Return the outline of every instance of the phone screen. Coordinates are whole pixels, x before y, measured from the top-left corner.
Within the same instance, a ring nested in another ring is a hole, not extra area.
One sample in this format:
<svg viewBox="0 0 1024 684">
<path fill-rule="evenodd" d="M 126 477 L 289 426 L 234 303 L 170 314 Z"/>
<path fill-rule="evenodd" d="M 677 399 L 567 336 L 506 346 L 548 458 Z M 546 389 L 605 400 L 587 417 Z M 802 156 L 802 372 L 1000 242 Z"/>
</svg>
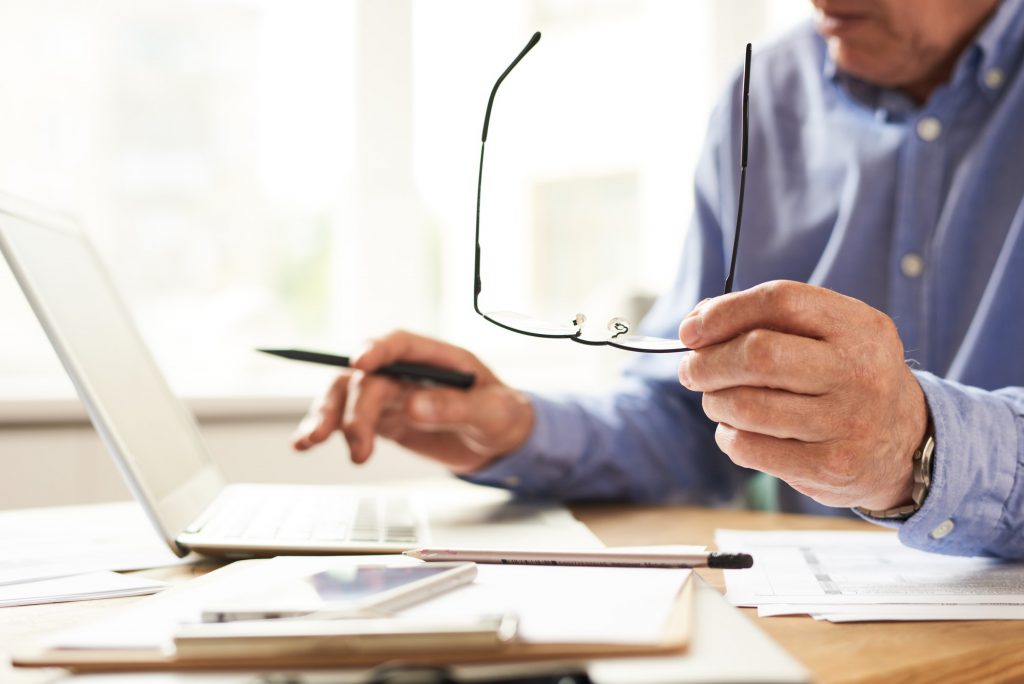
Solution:
<svg viewBox="0 0 1024 684">
<path fill-rule="evenodd" d="M 347 601 L 356 600 L 399 587 L 403 585 L 447 572 L 451 567 L 441 567 L 426 564 L 409 567 L 365 566 L 332 569 L 313 574 L 309 579 L 320 598 L 325 601 Z"/>
</svg>

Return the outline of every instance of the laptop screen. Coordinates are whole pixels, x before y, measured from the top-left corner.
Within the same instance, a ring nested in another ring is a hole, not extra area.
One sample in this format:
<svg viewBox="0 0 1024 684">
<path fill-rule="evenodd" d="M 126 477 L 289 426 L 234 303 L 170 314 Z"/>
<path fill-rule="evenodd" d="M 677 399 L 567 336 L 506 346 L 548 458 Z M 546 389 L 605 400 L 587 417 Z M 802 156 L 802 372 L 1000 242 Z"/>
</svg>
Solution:
<svg viewBox="0 0 1024 684">
<path fill-rule="evenodd" d="M 183 507 L 200 509 L 185 511 L 178 505 L 170 521 L 161 509 L 162 504 L 210 465 L 195 420 L 183 403 L 173 395 L 142 340 L 95 251 L 84 236 L 72 226 L 11 216 L 0 209 L 0 246 L 83 400 L 98 430 L 139 496 L 147 500 L 166 528 L 200 512 L 209 501 L 191 501 Z M 172 536 L 180 530 L 163 530 Z"/>
</svg>

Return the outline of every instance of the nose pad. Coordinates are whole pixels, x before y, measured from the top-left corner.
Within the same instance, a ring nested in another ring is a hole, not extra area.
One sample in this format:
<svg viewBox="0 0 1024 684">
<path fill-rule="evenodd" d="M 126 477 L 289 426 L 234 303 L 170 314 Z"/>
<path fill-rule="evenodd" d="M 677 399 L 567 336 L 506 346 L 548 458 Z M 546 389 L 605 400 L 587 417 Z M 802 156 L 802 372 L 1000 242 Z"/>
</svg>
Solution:
<svg viewBox="0 0 1024 684">
<path fill-rule="evenodd" d="M 572 324 L 581 330 L 585 324 L 586 318 L 584 314 L 578 313 L 575 317 Z"/>
<path fill-rule="evenodd" d="M 612 333 L 612 339 L 628 333 L 630 329 L 631 325 L 628 320 L 620 317 L 615 317 L 610 320 L 607 325 L 607 329 Z"/>
</svg>

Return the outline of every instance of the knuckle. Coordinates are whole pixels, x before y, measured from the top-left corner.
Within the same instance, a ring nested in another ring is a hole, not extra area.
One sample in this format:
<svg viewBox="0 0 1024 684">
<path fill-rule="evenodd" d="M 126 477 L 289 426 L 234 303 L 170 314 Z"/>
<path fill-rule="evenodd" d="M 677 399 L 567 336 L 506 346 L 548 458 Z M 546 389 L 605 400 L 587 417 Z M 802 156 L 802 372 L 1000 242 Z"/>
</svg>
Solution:
<svg viewBox="0 0 1024 684">
<path fill-rule="evenodd" d="M 887 337 L 897 336 L 897 329 L 895 323 L 892 318 L 883 312 L 876 309 L 872 309 L 872 326 L 875 333 Z"/>
<path fill-rule="evenodd" d="M 694 368 L 698 359 L 695 354 L 689 354 L 681 361 L 678 367 L 678 379 L 681 385 L 689 389 L 694 389 L 695 385 Z"/>
<path fill-rule="evenodd" d="M 720 421 L 720 415 L 718 410 L 719 400 L 717 393 L 707 392 L 702 395 L 701 401 L 702 403 L 702 409 L 707 417 L 711 420 L 716 423 Z"/>
<path fill-rule="evenodd" d="M 751 453 L 740 431 L 726 424 L 719 424 L 716 429 L 715 436 L 716 443 L 723 453 L 727 455 L 733 463 L 741 467 L 752 467 Z"/>
<path fill-rule="evenodd" d="M 701 351 L 695 351 L 688 354 L 688 358 L 681 362 L 680 367 L 680 380 L 687 388 L 695 390 L 703 386 L 706 379 L 709 374 L 707 371 L 708 359 L 708 353 Z"/>
<path fill-rule="evenodd" d="M 343 435 L 350 441 L 360 433 L 361 424 L 356 416 L 347 416 L 341 420 L 339 428 Z"/>
<path fill-rule="evenodd" d="M 733 431 L 726 426 L 720 424 L 716 427 L 715 434 L 715 441 L 720 450 L 731 457 L 731 452 L 733 451 L 734 439 Z"/>
<path fill-rule="evenodd" d="M 368 348 L 372 350 L 378 350 L 382 349 L 387 350 L 401 349 L 408 345 L 412 335 L 409 331 L 402 329 L 394 329 L 383 336 L 378 338 L 372 338 L 370 339 Z"/>
<path fill-rule="evenodd" d="M 394 340 L 401 343 L 408 343 L 413 337 L 413 333 L 405 329 L 400 328 L 393 331 L 391 335 Z"/>
<path fill-rule="evenodd" d="M 772 308 L 787 313 L 793 312 L 799 308 L 799 303 L 801 298 L 800 289 L 797 284 L 791 281 L 781 280 L 776 280 L 766 283 L 762 286 L 765 303 Z"/>
<path fill-rule="evenodd" d="M 773 340 L 773 335 L 767 331 L 759 329 L 748 332 L 744 336 L 741 349 L 742 363 L 744 367 L 758 375 L 764 375 L 773 372 L 777 365 L 777 350 Z"/>
</svg>

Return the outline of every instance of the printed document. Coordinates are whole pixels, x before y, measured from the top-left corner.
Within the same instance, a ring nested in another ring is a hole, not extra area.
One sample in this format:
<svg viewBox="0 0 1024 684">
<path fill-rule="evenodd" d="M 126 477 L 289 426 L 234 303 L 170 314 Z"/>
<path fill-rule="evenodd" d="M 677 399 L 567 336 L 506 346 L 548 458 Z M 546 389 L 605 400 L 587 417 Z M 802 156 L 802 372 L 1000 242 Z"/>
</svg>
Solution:
<svg viewBox="0 0 1024 684">
<path fill-rule="evenodd" d="M 877 620 L 1024 619 L 1024 565 L 987 558 L 970 558 L 946 556 L 909 549 L 900 544 L 894 532 L 762 532 L 718 530 L 715 540 L 723 550 L 741 549 L 754 555 L 755 563 L 751 570 L 725 571 L 728 599 L 736 605 L 757 607 L 762 615 L 808 614 L 833 621 Z"/>
</svg>

